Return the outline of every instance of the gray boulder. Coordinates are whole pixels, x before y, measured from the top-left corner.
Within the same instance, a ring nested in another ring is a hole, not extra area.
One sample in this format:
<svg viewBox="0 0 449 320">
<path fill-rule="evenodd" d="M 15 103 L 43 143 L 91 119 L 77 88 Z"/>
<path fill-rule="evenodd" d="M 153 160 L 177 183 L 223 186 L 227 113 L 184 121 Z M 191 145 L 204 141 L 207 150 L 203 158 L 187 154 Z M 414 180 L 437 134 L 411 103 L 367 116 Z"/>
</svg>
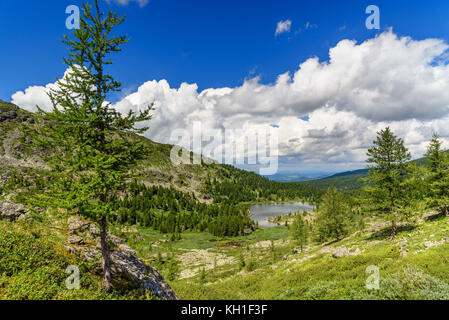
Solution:
<svg viewBox="0 0 449 320">
<path fill-rule="evenodd" d="M 89 223 L 83 221 L 73 216 L 68 218 L 68 228 L 71 233 L 84 231 L 85 230 L 88 228 L 89 228 Z"/>
<path fill-rule="evenodd" d="M 355 251 L 351 251 L 347 248 L 341 247 L 337 247 L 333 252 L 332 257 L 335 258 L 339 258 L 349 256 L 356 256 L 360 254 L 361 252 L 361 251 L 358 247 Z"/>
<path fill-rule="evenodd" d="M 125 245 L 121 245 L 121 250 L 111 250 L 112 274 L 122 273 L 130 276 L 140 287 L 143 291 L 147 291 L 152 293 L 161 300 L 178 300 L 180 299 L 157 270 L 141 261 L 136 255 L 135 251 Z M 100 268 L 101 264 L 101 250 L 80 246 L 66 245 L 65 247 L 68 252 L 75 253 L 81 256 L 88 261 L 97 261 Z"/>
<path fill-rule="evenodd" d="M 144 263 L 134 255 L 124 251 L 113 251 L 111 254 L 112 263 L 116 272 L 122 272 L 128 274 L 135 282 L 140 284 L 142 290 L 152 292 L 154 295 L 163 300 L 179 300 L 179 298 L 156 269 Z"/>
<path fill-rule="evenodd" d="M 73 235 L 69 237 L 68 236 L 67 243 L 71 244 L 80 245 L 84 243 L 83 237 L 82 239 L 81 237 L 76 235 Z"/>
<path fill-rule="evenodd" d="M 20 204 L 17 204 L 9 202 L 0 202 L 0 219 L 8 219 L 12 221 L 16 220 L 17 219 L 21 216 L 27 214 L 27 211 L 26 211 L 24 206 Z"/>
</svg>

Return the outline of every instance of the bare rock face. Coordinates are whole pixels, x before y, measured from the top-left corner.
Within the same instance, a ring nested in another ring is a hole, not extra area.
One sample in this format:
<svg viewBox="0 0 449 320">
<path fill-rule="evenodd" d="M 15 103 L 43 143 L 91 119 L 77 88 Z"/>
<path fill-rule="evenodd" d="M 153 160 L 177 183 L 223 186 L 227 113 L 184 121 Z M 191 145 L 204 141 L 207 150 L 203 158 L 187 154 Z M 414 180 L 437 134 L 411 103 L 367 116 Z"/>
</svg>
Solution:
<svg viewBox="0 0 449 320">
<path fill-rule="evenodd" d="M 80 237 L 75 235 L 70 236 L 67 240 L 67 243 L 72 244 L 78 245 L 82 245 L 84 242 L 83 238 Z"/>
<path fill-rule="evenodd" d="M 403 241 L 404 242 L 400 242 L 398 245 L 398 246 L 401 251 L 403 249 L 407 246 L 407 242 Z"/>
<path fill-rule="evenodd" d="M 358 247 L 355 251 L 351 251 L 347 248 L 341 247 L 339 247 L 335 249 L 332 255 L 333 258 L 339 258 L 349 256 L 356 256 L 360 254 L 361 252 L 361 251 Z"/>
<path fill-rule="evenodd" d="M 73 246 L 68 244 L 64 246 L 66 250 L 71 253 L 76 254 L 88 261 L 98 260 L 99 262 L 100 256 L 100 251 L 86 247 L 78 246 Z"/>
<path fill-rule="evenodd" d="M 68 226 L 69 230 L 71 233 L 79 231 L 82 231 L 88 228 L 89 227 L 89 223 L 82 221 L 74 217 L 69 217 L 68 222 Z"/>
<path fill-rule="evenodd" d="M 331 247 L 324 247 L 318 251 L 317 254 L 329 253 L 333 252 L 334 249 Z"/>
<path fill-rule="evenodd" d="M 22 216 L 26 215 L 27 213 L 24 206 L 20 204 L 17 204 L 9 202 L 0 202 L 0 219 L 8 219 L 12 221 L 16 220 L 17 219 Z"/>
<path fill-rule="evenodd" d="M 423 244 L 425 248 L 426 249 L 427 249 L 438 246 L 445 243 L 449 242 L 449 238 L 446 237 L 439 241 L 425 241 Z"/>
<path fill-rule="evenodd" d="M 126 251 L 113 251 L 111 255 L 112 261 L 116 272 L 122 272 L 127 274 L 133 278 L 138 283 L 140 283 L 141 287 L 144 291 L 149 291 L 155 294 L 159 298 L 163 300 L 179 300 L 179 298 L 156 269 L 147 265 L 135 256 Z"/>
</svg>

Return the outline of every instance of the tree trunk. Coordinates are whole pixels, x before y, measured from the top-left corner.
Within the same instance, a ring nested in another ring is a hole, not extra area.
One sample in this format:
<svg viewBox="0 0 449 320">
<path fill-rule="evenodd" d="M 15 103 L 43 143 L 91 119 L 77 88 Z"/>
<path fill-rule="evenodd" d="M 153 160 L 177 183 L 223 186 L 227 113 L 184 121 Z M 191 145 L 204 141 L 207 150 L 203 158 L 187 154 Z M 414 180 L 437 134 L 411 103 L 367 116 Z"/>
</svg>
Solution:
<svg viewBox="0 0 449 320">
<path fill-rule="evenodd" d="M 396 236 L 397 230 L 396 223 L 393 219 L 392 224 L 392 238 L 395 238 Z"/>
<path fill-rule="evenodd" d="M 106 216 L 102 217 L 100 226 L 101 232 L 101 243 L 102 257 L 103 277 L 103 281 L 105 288 L 108 292 L 111 288 L 111 259 L 110 252 L 107 240 L 107 225 Z"/>
<path fill-rule="evenodd" d="M 447 206 L 445 206 L 445 213 L 446 217 L 449 217 L 449 207 Z"/>
</svg>

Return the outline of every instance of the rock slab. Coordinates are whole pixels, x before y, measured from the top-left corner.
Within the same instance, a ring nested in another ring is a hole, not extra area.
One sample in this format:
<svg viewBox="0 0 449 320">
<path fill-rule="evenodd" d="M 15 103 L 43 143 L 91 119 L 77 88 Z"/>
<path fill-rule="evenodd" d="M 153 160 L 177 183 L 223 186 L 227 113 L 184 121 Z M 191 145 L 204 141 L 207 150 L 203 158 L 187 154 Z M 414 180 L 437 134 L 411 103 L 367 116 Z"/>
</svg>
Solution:
<svg viewBox="0 0 449 320">
<path fill-rule="evenodd" d="M 9 202 L 0 202 L 0 219 L 8 219 L 12 221 L 13 221 L 17 219 L 21 216 L 26 214 L 27 213 L 24 206 L 20 204 L 17 204 Z"/>
</svg>

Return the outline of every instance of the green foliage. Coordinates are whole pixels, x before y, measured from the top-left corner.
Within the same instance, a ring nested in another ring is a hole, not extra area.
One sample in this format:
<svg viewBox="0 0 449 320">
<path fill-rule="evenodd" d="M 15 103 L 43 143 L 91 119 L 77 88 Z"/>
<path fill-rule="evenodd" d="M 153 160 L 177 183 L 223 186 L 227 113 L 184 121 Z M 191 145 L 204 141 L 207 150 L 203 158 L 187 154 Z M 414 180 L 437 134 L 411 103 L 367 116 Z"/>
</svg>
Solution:
<svg viewBox="0 0 449 320">
<path fill-rule="evenodd" d="M 409 165 L 409 175 L 407 179 L 404 184 L 407 189 L 406 196 L 406 202 L 409 206 L 415 202 L 424 200 L 428 192 L 428 185 L 425 181 L 428 175 L 428 168 L 415 162 L 411 162 Z"/>
<path fill-rule="evenodd" d="M 202 268 L 200 272 L 199 279 L 200 284 L 203 285 L 207 283 L 207 277 L 206 272 L 204 268 Z"/>
<path fill-rule="evenodd" d="M 115 286 L 116 290 L 108 294 L 102 288 L 101 277 L 97 276 L 96 268 L 87 264 L 66 252 L 61 242 L 51 234 L 42 231 L 42 226 L 26 223 L 0 221 L 0 299 L 19 300 L 87 299 L 140 299 L 144 298 L 137 290 Z M 66 280 L 69 275 L 65 271 L 69 265 L 78 266 L 80 271 L 80 290 L 67 290 L 66 285 Z"/>
<path fill-rule="evenodd" d="M 402 217 L 404 213 L 403 209 L 406 207 L 408 197 L 409 185 L 407 185 L 407 179 L 410 175 L 410 166 L 408 162 L 411 156 L 402 139 L 395 136 L 388 126 L 387 128 L 378 132 L 377 139 L 373 142 L 375 147 L 369 148 L 367 154 L 370 171 L 368 177 L 369 187 L 367 187 L 372 196 L 372 201 L 377 204 L 377 209 L 389 213 L 389 218 L 392 222 L 392 235 L 395 236 L 396 232 L 396 221 Z"/>
<path fill-rule="evenodd" d="M 212 164 L 207 167 L 215 169 L 215 177 L 208 176 L 205 182 L 204 193 L 209 194 L 214 198 L 215 202 L 233 204 L 245 202 L 282 201 L 300 199 L 309 203 L 315 203 L 319 198 L 322 193 L 320 190 L 301 183 L 283 183 L 270 180 L 252 172 L 241 170 L 229 165 L 220 165 Z"/>
<path fill-rule="evenodd" d="M 106 100 L 108 93 L 119 90 L 121 84 L 103 70 L 106 65 L 111 64 L 110 54 L 120 51 L 120 46 L 128 41 L 125 36 L 112 36 L 110 31 L 124 21 L 110 11 L 104 17 L 95 0 L 95 13 L 91 12 L 91 6 L 85 3 L 79 29 L 73 30 L 73 39 L 65 36 L 63 42 L 68 46 L 71 53 L 64 61 L 70 69 L 63 79 L 59 80 L 56 88 L 49 93 L 54 109 L 50 112 L 39 110 L 40 117 L 36 117 L 37 124 L 27 132 L 35 133 L 33 142 L 48 149 L 61 151 L 50 155 L 45 159 L 55 172 L 51 181 L 52 192 L 47 196 L 42 194 L 40 199 L 45 200 L 54 207 L 66 208 L 87 216 L 96 220 L 114 214 L 108 200 L 112 193 L 125 187 L 125 182 L 129 174 L 129 169 L 147 154 L 145 146 L 138 141 L 130 141 L 130 132 L 141 133 L 148 128 L 136 128 L 137 123 L 150 119 L 149 108 L 137 115 L 131 111 L 126 117 L 114 110 Z M 44 117 L 52 125 L 43 125 Z"/>
<path fill-rule="evenodd" d="M 246 263 L 243 253 L 240 253 L 239 256 L 239 270 L 241 270 L 246 267 Z"/>
<path fill-rule="evenodd" d="M 173 257 L 171 257 L 168 262 L 167 265 L 167 279 L 170 281 L 176 280 L 179 277 L 180 271 L 179 261 L 177 260 Z"/>
<path fill-rule="evenodd" d="M 330 187 L 323 197 L 319 207 L 319 213 L 316 218 L 314 227 L 316 239 L 321 242 L 329 240 L 340 240 L 344 237 L 349 234 L 349 209 L 343 194 L 338 191 L 335 187 Z"/>
<path fill-rule="evenodd" d="M 200 287 L 189 281 L 185 282 L 178 282 L 173 286 L 183 299 L 295 299 L 337 300 L 380 299 L 447 299 L 449 278 L 447 251 L 448 243 L 428 250 L 414 253 L 410 252 L 407 257 L 401 256 L 397 244 L 393 244 L 389 241 L 383 241 L 375 245 L 363 246 L 367 239 L 363 238 L 352 238 L 347 242 L 358 245 L 363 251 L 362 255 L 334 259 L 329 252 L 310 257 L 321 248 L 297 256 L 298 261 L 279 262 L 274 269 L 271 265 L 259 267 L 250 273 L 209 282 L 208 286 Z M 419 230 L 411 231 L 413 237 L 406 236 L 411 232 L 399 232 L 398 236 L 406 238 L 419 240 L 421 246 L 423 239 L 438 230 L 439 237 L 443 237 L 447 231 L 447 221 L 443 219 L 422 225 Z M 366 290 L 366 281 L 368 276 L 366 272 L 367 266 L 378 266 L 380 273 L 380 290 Z"/>
<path fill-rule="evenodd" d="M 417 268 L 408 266 L 400 272 L 380 279 L 380 290 L 371 292 L 367 295 L 367 299 L 388 300 L 449 300 L 449 284 L 437 278 L 427 274 Z"/>
<path fill-rule="evenodd" d="M 356 171 L 347 173 L 343 175 L 337 175 L 327 178 L 309 181 L 301 182 L 300 183 L 322 190 L 327 190 L 331 186 L 335 186 L 338 190 L 342 191 L 349 191 L 361 189 L 365 184 L 359 179 L 366 177 L 368 173 L 368 170 L 363 169 Z"/>
<path fill-rule="evenodd" d="M 110 55 L 121 51 L 121 46 L 128 41 L 126 36 L 115 36 L 112 30 L 123 22 L 124 17 L 120 17 L 110 11 L 105 15 L 100 11 L 98 1 L 94 1 L 94 11 L 89 4 L 83 4 L 83 13 L 80 19 L 80 28 L 74 30 L 71 38 L 64 35 L 63 43 L 67 45 L 70 52 L 69 56 L 63 59 L 69 69 L 64 78 L 57 81 L 57 86 L 51 89 L 49 95 L 54 109 L 48 113 L 39 108 L 38 117 L 35 117 L 35 125 L 24 126 L 24 130 L 32 139 L 31 144 L 50 150 L 57 150 L 54 154 L 48 155 L 45 160 L 53 169 L 48 190 L 30 199 L 30 203 L 43 207 L 64 208 L 100 222 L 102 237 L 101 245 L 104 260 L 105 286 L 110 288 L 109 251 L 106 239 L 107 219 L 116 213 L 108 199 L 126 186 L 126 181 L 130 175 L 130 171 L 148 152 L 142 142 L 131 140 L 131 133 L 144 133 L 149 128 L 138 128 L 137 123 L 151 119 L 149 107 L 138 114 L 131 111 L 125 116 L 115 110 L 107 100 L 108 96 L 111 92 L 119 91 L 121 84 L 106 72 L 105 66 L 112 64 Z M 42 122 L 51 123 L 46 125 Z"/>
<path fill-rule="evenodd" d="M 307 244 L 309 231 L 309 227 L 308 223 L 304 218 L 305 211 L 302 215 L 299 211 L 295 216 L 293 224 L 291 226 L 291 230 L 293 238 L 297 243 L 300 247 L 302 252 L 304 246 Z"/>
<path fill-rule="evenodd" d="M 185 231 L 207 231 L 216 236 L 237 236 L 242 234 L 244 229 L 253 226 L 253 222 L 248 216 L 248 212 L 247 207 L 243 205 L 219 204 L 209 204 L 203 203 L 197 200 L 193 193 L 188 193 L 182 192 L 173 188 L 166 188 L 158 186 L 147 187 L 134 181 L 127 186 L 128 193 L 124 198 L 113 197 L 110 201 L 111 205 L 118 214 L 115 218 L 117 222 L 121 223 L 136 224 L 147 227 L 151 227 L 164 233 L 170 233 L 174 234 L 174 240 L 179 240 L 181 233 Z"/>
<path fill-rule="evenodd" d="M 449 216 L 449 155 L 441 149 L 442 142 L 437 134 L 434 134 L 432 139 L 429 144 L 426 155 L 429 162 L 429 173 L 427 181 L 430 191 L 430 198 L 429 204 L 433 207 L 440 209 L 446 216 Z"/>
<path fill-rule="evenodd" d="M 338 282 L 334 281 L 330 281 L 328 282 L 324 281 L 320 281 L 315 285 L 310 287 L 305 293 L 304 299 L 309 300 L 322 300 L 324 296 L 325 297 L 333 294 L 333 293 L 337 288 L 338 290 Z"/>
</svg>

